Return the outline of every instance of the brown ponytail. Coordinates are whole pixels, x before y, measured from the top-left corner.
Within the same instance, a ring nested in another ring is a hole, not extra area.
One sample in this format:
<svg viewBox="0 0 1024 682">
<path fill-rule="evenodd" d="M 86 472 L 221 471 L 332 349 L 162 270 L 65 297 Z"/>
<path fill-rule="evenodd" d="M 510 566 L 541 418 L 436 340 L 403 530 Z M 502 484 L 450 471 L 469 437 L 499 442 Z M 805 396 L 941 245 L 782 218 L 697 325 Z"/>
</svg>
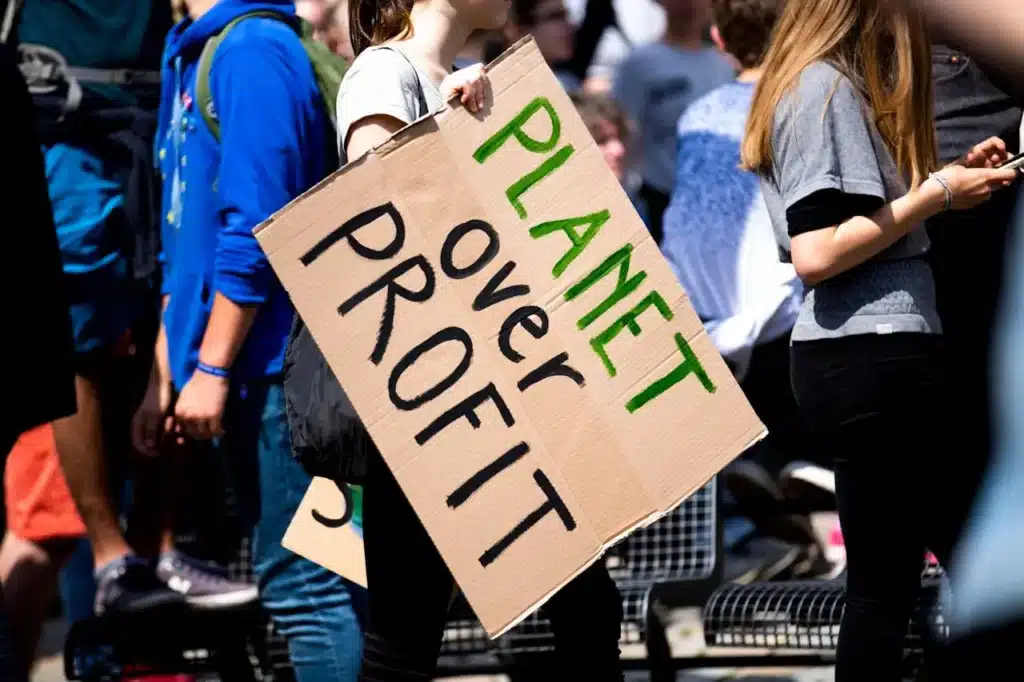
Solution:
<svg viewBox="0 0 1024 682">
<path fill-rule="evenodd" d="M 415 0 L 349 0 L 349 22 L 351 43 L 356 56 L 370 46 L 380 44 L 389 40 L 407 35 L 411 30 L 410 14 Z"/>
</svg>

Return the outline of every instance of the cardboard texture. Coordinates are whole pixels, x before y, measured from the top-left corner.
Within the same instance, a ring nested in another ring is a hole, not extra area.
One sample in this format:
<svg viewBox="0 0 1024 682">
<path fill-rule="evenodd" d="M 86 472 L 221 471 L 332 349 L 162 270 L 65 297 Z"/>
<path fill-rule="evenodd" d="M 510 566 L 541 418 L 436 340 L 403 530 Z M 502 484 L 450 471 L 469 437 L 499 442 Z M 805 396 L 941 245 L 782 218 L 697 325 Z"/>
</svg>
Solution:
<svg viewBox="0 0 1024 682">
<path fill-rule="evenodd" d="M 524 618 L 627 533 L 662 516 L 695 491 L 765 432 L 698 320 L 686 297 L 572 105 L 530 39 L 516 45 L 489 67 L 491 89 L 485 110 L 474 116 L 455 103 L 403 130 L 375 151 L 347 166 L 262 225 L 256 233 L 273 266 L 487 632 L 494 637 Z M 323 533 L 301 509 L 289 534 L 289 547 L 332 568 Z"/>
<path fill-rule="evenodd" d="M 363 539 L 361 502 L 362 492 L 360 487 L 347 485 L 342 488 L 326 478 L 314 478 L 303 499 L 282 541 L 284 547 L 332 571 L 365 588 L 367 584 Z"/>
</svg>

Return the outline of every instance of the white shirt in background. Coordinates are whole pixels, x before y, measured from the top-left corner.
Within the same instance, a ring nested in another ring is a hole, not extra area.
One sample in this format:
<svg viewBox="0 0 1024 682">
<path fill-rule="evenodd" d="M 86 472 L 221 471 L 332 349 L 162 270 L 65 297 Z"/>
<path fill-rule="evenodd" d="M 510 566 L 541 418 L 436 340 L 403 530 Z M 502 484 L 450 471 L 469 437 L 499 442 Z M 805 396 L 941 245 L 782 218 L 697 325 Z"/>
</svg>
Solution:
<svg viewBox="0 0 1024 682">
<path fill-rule="evenodd" d="M 612 28 L 606 30 L 599 43 L 594 58 L 587 75 L 591 77 L 612 80 L 620 65 L 633 48 L 657 41 L 663 35 L 665 28 L 665 16 L 663 8 L 656 0 L 613 0 L 621 30 Z M 565 4 L 570 14 L 571 21 L 576 25 L 582 22 L 588 0 L 565 0 Z"/>
</svg>

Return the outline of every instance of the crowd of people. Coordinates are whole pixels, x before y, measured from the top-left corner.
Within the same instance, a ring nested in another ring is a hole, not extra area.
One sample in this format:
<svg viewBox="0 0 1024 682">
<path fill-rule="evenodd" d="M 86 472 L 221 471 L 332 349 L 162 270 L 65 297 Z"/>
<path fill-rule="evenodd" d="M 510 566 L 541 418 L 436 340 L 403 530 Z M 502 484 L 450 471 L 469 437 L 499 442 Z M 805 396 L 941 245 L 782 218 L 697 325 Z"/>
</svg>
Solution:
<svg viewBox="0 0 1024 682">
<path fill-rule="evenodd" d="M 284 640 L 298 682 L 431 680 L 456 582 L 352 409 L 311 406 L 301 321 L 252 234 L 254 228 L 333 171 L 454 98 L 476 112 L 489 94 L 485 62 L 531 34 L 673 270 L 712 339 L 770 434 L 723 472 L 727 576 L 740 581 L 800 578 L 845 579 L 847 594 L 837 657 L 836 680 L 897 680 L 922 566 L 929 559 L 950 569 L 997 442 L 989 364 L 1005 272 L 1004 259 L 1016 204 L 1018 170 L 998 168 L 1019 152 L 1023 100 L 1016 72 L 948 23 L 929 27 L 910 0 L 193 0 L 129 4 L 118 0 L 6 1 L 0 30 L 11 178 L 6 190 L 15 240 L 1 269 L 14 299 L 10 408 L 0 428 L 6 519 L 1 558 L 0 667 L 25 680 L 59 583 L 69 618 L 262 607 Z M 554 679 L 619 680 L 620 596 L 600 561 L 565 586 L 544 607 L 555 635 Z M 362 484 L 368 590 L 283 548 L 280 542 L 314 474 Z M 237 532 L 249 539 L 255 584 L 228 576 L 212 543 L 199 541 L 222 512 L 196 513 L 201 490 L 228 488 Z M 971 623 L 992 594 L 957 575 L 971 599 Z M 839 524 L 824 539 L 811 523 L 812 513 L 838 511 Z M 345 402 L 343 388 L 334 385 L 313 400 Z M 346 70 L 341 82 L 325 83 L 324 65 Z M 299 432 L 320 434 L 312 448 L 295 446 Z"/>
</svg>

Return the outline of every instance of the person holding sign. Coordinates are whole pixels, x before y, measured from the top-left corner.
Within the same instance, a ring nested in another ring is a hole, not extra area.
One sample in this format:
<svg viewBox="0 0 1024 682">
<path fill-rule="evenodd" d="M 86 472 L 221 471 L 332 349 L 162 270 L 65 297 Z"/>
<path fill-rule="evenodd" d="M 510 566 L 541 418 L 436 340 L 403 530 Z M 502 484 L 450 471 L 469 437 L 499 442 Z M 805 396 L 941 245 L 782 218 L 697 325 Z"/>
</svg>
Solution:
<svg viewBox="0 0 1024 682">
<path fill-rule="evenodd" d="M 473 31 L 499 29 L 507 18 L 509 3 L 503 0 L 354 0 L 349 4 L 352 41 L 357 56 L 339 91 L 337 112 L 341 160 L 360 158 L 410 122 L 439 110 L 446 100 L 457 95 L 472 113 L 481 110 L 487 81 L 479 64 L 449 75 L 449 68 Z M 447 613 L 455 586 L 453 577 L 379 452 L 373 449 L 367 461 L 363 511 L 366 564 L 371 606 L 366 631 L 362 680 L 431 680 L 435 669 Z M 620 597 L 602 562 L 597 562 L 553 596 L 544 609 L 554 628 L 560 679 L 622 680 L 617 648 L 622 614 Z"/>
<path fill-rule="evenodd" d="M 848 559 L 847 597 L 837 652 L 836 681 L 898 681 L 907 626 L 915 604 L 925 549 L 931 549 L 946 565 L 955 539 L 954 501 L 973 492 L 954 468 L 934 459 L 944 448 L 942 423 L 957 424 L 946 407 L 957 403 L 944 392 L 943 355 L 933 277 L 925 258 L 929 245 L 922 222 L 944 210 L 974 207 L 1014 181 L 1017 171 L 993 168 L 1008 158 L 1004 142 L 994 138 L 975 147 L 962 161 L 937 171 L 930 51 L 920 16 L 874 1 L 811 0 L 786 4 L 754 96 L 742 150 L 743 166 L 761 175 L 763 193 L 779 244 L 809 290 L 792 333 L 792 380 L 799 407 L 835 460 L 838 506 Z"/>
</svg>

